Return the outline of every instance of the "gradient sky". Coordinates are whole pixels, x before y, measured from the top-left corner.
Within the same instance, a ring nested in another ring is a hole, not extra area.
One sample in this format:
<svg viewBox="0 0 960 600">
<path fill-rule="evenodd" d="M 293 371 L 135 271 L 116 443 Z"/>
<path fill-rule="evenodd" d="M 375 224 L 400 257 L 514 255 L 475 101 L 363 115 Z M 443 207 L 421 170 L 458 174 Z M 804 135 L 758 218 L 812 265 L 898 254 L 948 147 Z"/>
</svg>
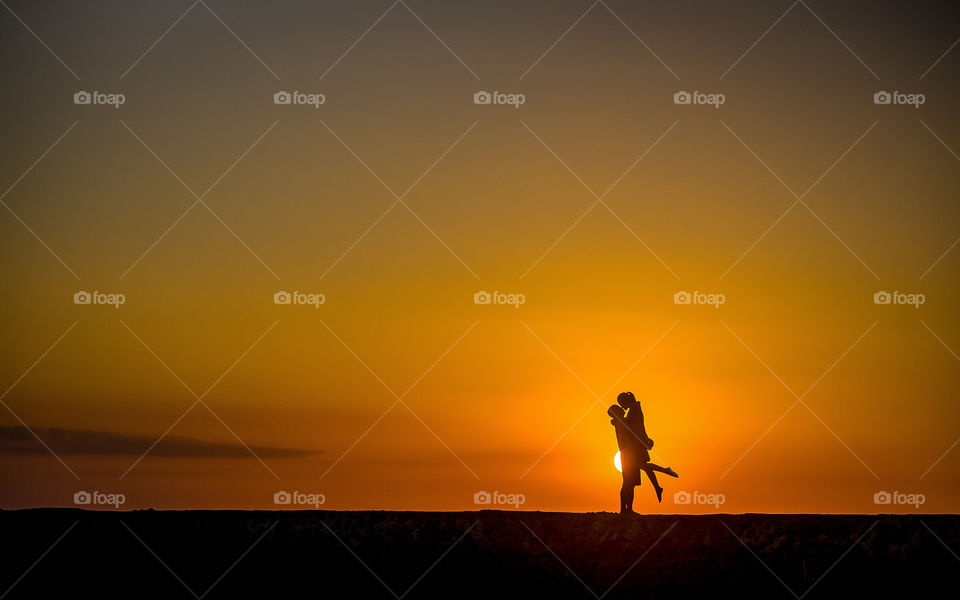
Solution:
<svg viewBox="0 0 960 600">
<path fill-rule="evenodd" d="M 276 490 L 323 493 L 333 509 L 473 510 L 477 490 L 525 494 L 527 510 L 613 511 L 620 479 L 611 462 L 617 446 L 605 410 L 619 391 L 632 390 L 643 404 L 656 460 L 679 471 L 658 506 L 648 485 L 637 491 L 640 512 L 716 512 L 716 507 L 673 504 L 676 491 L 725 494 L 724 512 L 914 512 L 914 507 L 874 505 L 877 490 L 925 494 L 922 512 L 960 511 L 959 276 L 960 121 L 957 117 L 960 18 L 937 3 L 870 3 L 782 2 L 619 2 L 486 2 L 275 2 L 256 7 L 214 0 L 206 4 L 97 2 L 11 3 L 0 15 L 3 94 L 0 235 L 2 359 L 0 363 L 0 507 L 68 506 L 77 490 L 123 492 L 129 508 L 272 508 Z M 925 94 L 923 107 L 874 105 L 873 94 L 882 90 Z M 325 294 L 320 308 L 273 304 L 278 289 Z M 124 93 L 121 108 L 73 104 L 77 90 Z M 474 105 L 477 90 L 524 93 L 523 107 Z M 121 308 L 73 304 L 77 290 L 124 293 Z M 325 94 L 321 108 L 272 104 L 277 90 Z M 674 105 L 679 90 L 724 93 L 723 107 Z M 479 290 L 525 294 L 520 308 L 473 304 Z M 676 291 L 724 293 L 722 307 L 675 305 Z M 923 307 L 873 304 L 880 290 L 925 294 Z"/>
</svg>

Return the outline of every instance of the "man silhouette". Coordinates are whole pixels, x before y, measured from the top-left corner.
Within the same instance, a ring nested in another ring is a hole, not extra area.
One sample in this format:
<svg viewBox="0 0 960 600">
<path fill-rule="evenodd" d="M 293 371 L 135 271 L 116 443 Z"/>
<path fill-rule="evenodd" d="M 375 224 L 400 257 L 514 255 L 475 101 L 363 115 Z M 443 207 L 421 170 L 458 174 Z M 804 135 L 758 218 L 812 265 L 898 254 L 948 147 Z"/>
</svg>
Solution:
<svg viewBox="0 0 960 600">
<path fill-rule="evenodd" d="M 658 483 L 655 472 L 659 472 L 675 477 L 679 476 L 670 468 L 665 468 L 650 462 L 649 450 L 653 447 L 654 442 L 646 433 L 642 409 L 632 392 L 625 392 L 618 395 L 617 400 L 618 405 L 613 405 L 607 410 L 614 426 L 621 455 L 622 480 L 620 510 L 621 514 L 633 514 L 634 487 L 640 485 L 642 472 L 646 473 L 656 491 L 658 502 L 662 501 L 662 488 Z"/>
<path fill-rule="evenodd" d="M 625 420 L 625 412 L 622 407 L 615 404 L 610 406 L 607 412 L 615 429 L 618 446 L 620 453 L 622 481 L 622 486 L 620 492 L 620 515 L 633 514 L 634 487 L 640 484 L 640 473 L 637 463 L 636 443 Z"/>
</svg>

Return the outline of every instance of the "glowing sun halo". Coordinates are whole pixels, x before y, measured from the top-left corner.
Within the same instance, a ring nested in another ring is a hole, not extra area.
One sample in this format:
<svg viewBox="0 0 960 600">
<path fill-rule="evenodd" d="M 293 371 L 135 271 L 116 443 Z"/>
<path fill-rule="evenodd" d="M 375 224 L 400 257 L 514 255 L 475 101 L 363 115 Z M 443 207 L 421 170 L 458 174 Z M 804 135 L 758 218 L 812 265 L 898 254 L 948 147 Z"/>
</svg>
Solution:
<svg viewBox="0 0 960 600">
<path fill-rule="evenodd" d="M 622 472 L 621 453 L 618 451 L 614 457 L 613 462 L 615 467 L 618 471 Z"/>
</svg>

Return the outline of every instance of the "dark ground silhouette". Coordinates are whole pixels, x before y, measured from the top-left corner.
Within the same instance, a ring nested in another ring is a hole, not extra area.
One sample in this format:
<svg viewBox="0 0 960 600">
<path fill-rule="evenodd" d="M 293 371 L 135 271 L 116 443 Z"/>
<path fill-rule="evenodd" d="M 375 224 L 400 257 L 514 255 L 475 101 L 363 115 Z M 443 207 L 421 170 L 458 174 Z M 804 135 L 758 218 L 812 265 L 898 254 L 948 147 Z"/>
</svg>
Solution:
<svg viewBox="0 0 960 600">
<path fill-rule="evenodd" d="M 206 598 L 395 598 L 409 592 L 404 598 L 595 598 L 612 589 L 604 598 L 795 598 L 785 585 L 806 598 L 859 597 L 948 596 L 960 571 L 960 517 L 953 515 L 888 516 L 858 515 L 770 515 L 638 516 L 627 520 L 610 513 L 469 512 L 197 511 L 92 512 L 70 509 L 0 510 L 0 529 L 3 533 L 1 595 L 75 522 L 69 533 L 13 587 L 6 598 L 70 597 L 125 598 L 193 598 L 178 577 L 200 597 L 213 586 Z"/>
</svg>

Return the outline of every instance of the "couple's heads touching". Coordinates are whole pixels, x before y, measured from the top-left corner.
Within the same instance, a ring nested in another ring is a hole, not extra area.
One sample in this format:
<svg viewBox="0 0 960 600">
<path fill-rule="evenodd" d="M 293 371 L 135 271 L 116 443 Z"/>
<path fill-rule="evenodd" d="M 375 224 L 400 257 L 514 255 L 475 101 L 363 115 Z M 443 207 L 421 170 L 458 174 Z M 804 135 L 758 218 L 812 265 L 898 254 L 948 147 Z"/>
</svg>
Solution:
<svg viewBox="0 0 960 600">
<path fill-rule="evenodd" d="M 629 411 L 634 410 L 634 413 L 641 413 L 640 402 L 637 400 L 632 392 L 622 392 L 617 397 L 617 404 L 611 405 L 608 409 L 607 413 L 612 419 L 619 420 L 623 420 Z"/>
<path fill-rule="evenodd" d="M 632 392 L 627 391 L 617 395 L 617 404 L 622 411 L 627 411 L 631 409 L 640 407 L 640 403 Z"/>
</svg>

